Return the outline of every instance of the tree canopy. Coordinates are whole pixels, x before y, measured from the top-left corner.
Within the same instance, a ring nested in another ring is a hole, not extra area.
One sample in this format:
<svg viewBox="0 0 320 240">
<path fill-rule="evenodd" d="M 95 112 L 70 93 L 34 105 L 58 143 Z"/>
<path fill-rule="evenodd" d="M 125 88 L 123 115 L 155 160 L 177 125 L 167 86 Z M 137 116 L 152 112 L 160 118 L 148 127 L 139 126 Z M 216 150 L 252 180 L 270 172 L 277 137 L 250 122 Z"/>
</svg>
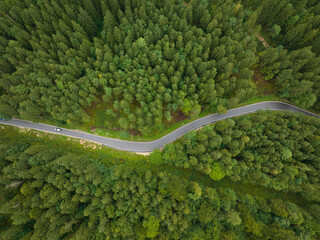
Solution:
<svg viewBox="0 0 320 240">
<path fill-rule="evenodd" d="M 195 132 L 188 133 L 176 142 L 165 147 L 160 162 L 167 164 L 172 164 L 178 167 L 196 169 L 208 175 L 214 180 L 218 181 L 226 177 L 238 182 L 256 184 L 278 190 L 286 191 L 299 192 L 308 199 L 314 201 L 320 201 L 319 186 L 319 179 L 317 175 L 320 170 L 319 162 L 320 158 L 320 119 L 295 113 L 271 112 L 261 112 L 219 122 Z"/>
<path fill-rule="evenodd" d="M 213 109 L 227 105 L 227 100 L 232 97 L 236 102 L 240 102 L 254 95 L 255 87 L 251 81 L 253 72 L 250 68 L 255 62 L 256 41 L 248 33 L 255 22 L 255 15 L 244 9 L 236 7 L 231 0 L 208 1 L 195 0 L 188 4 L 181 0 L 167 1 L 123 0 L 119 1 L 107 0 L 102 1 L 30 0 L 22 1 L 3 1 L 0 8 L 0 113 L 7 114 L 33 120 L 38 116 L 52 117 L 72 125 L 92 121 L 87 109 L 100 100 L 108 116 L 103 124 L 109 126 L 115 123 L 123 129 L 136 129 L 145 135 L 171 121 L 175 112 L 180 111 L 192 118 L 197 116 L 204 107 Z"/>
<path fill-rule="evenodd" d="M 193 181 L 183 177 L 174 171 L 166 171 L 161 165 L 156 167 L 120 161 L 104 154 L 100 157 L 106 165 L 88 153 L 82 154 L 62 147 L 49 148 L 56 145 L 52 139 L 34 141 L 30 134 L 25 135 L 10 127 L 0 129 L 0 194 L 0 239 L 169 239 L 276 239 L 302 239 L 318 239 L 320 235 L 319 215 L 320 211 L 317 184 L 318 174 L 313 174 L 312 163 L 316 163 L 318 158 L 311 158 L 300 162 L 295 171 L 289 164 L 295 162 L 292 157 L 297 158 L 297 153 L 288 147 L 280 153 L 279 159 L 283 162 L 283 181 L 288 175 L 296 181 L 295 190 L 303 189 L 307 199 L 300 197 L 281 199 L 278 194 L 269 198 L 270 188 L 261 193 L 245 193 L 238 187 L 228 187 L 213 185 L 209 182 Z M 227 120 L 224 125 L 217 126 L 217 131 L 226 133 L 230 124 Z M 304 149 L 311 148 L 301 137 L 295 144 L 302 143 Z M 260 155 L 263 149 L 251 143 L 251 152 L 255 149 Z M 249 160 L 243 160 L 238 165 L 250 164 Z M 222 136 L 220 144 L 227 144 Z M 276 175 L 276 165 L 271 175 Z M 257 176 L 257 170 L 253 170 L 252 175 Z M 245 125 L 247 119 L 243 119 L 241 125 Z M 253 168 L 258 169 L 254 160 Z M 261 173 L 265 167 L 261 164 Z M 249 178 L 243 173 L 243 179 Z M 293 186 L 290 179 L 288 184 Z M 299 188 L 299 181 L 303 183 Z M 305 169 L 311 173 L 306 174 Z M 220 162 L 224 164 L 223 158 Z M 116 164 L 111 164 L 115 160 Z"/>
<path fill-rule="evenodd" d="M 265 0 L 261 1 L 249 0 L 244 0 L 245 5 L 249 8 L 252 7 L 258 15 L 257 22 L 262 26 L 261 31 L 268 41 L 271 46 L 267 49 L 259 50 L 260 60 L 258 67 L 263 74 L 265 80 L 270 80 L 275 85 L 276 93 L 281 97 L 288 99 L 297 105 L 303 108 L 312 108 L 318 110 L 320 109 L 320 37 L 320 2 L 313 0 Z"/>
</svg>

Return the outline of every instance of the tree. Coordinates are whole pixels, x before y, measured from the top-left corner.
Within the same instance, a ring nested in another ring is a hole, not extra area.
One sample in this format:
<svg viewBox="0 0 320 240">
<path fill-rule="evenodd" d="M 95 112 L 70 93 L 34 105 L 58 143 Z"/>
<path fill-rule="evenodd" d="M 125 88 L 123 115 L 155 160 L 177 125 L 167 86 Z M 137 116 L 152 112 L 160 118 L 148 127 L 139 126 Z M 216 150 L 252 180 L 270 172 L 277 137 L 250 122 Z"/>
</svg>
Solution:
<svg viewBox="0 0 320 240">
<path fill-rule="evenodd" d="M 97 31 L 97 28 L 94 22 L 91 17 L 90 17 L 86 11 L 81 8 L 79 10 L 78 21 L 80 24 L 84 29 L 86 33 L 88 33 L 89 36 L 95 36 Z"/>
<path fill-rule="evenodd" d="M 146 3 L 145 1 L 123 1 L 109 0 L 107 4 L 103 1 L 79 0 L 78 5 L 71 1 L 54 1 L 48 2 L 40 1 L 36 3 L 11 1 L 1 5 L 0 29 L 0 111 L 13 116 L 22 116 L 30 118 L 34 115 L 39 115 L 76 125 L 86 124 L 91 127 L 95 124 L 94 117 L 98 103 L 106 110 L 110 108 L 116 113 L 117 121 L 107 121 L 115 127 L 137 128 L 140 133 L 146 135 L 164 127 L 164 119 L 170 123 L 179 110 L 191 118 L 197 117 L 201 110 L 209 108 L 216 109 L 218 105 L 223 105 L 231 95 L 240 88 L 246 97 L 255 90 L 251 80 L 252 74 L 251 67 L 255 60 L 255 39 L 242 37 L 248 35 L 248 30 L 254 27 L 253 15 L 238 4 L 229 8 L 222 2 L 214 2 L 214 14 L 206 1 L 195 1 L 187 6 L 178 1 L 170 5 L 167 1 Z M 136 117 L 141 120 L 134 121 L 133 115 L 138 111 Z M 232 25 L 232 29 L 226 29 L 224 24 Z M 314 41 L 311 35 L 304 40 Z M 31 108 L 25 105 L 32 102 Z M 147 107 L 153 103 L 157 106 Z M 239 98 L 239 103 L 245 99 Z"/>
<path fill-rule="evenodd" d="M 183 201 L 185 198 L 187 194 L 186 187 L 183 182 L 178 177 L 174 176 L 171 176 L 173 177 L 169 180 L 171 181 L 169 185 L 167 187 L 169 192 L 173 199 L 177 200 L 178 201 Z"/>
<path fill-rule="evenodd" d="M 152 239 L 156 237 L 159 233 L 160 220 L 159 220 L 154 216 L 150 216 L 147 221 L 143 221 L 143 227 L 145 228 L 146 234 L 147 237 Z"/>
<path fill-rule="evenodd" d="M 166 120 L 170 122 L 172 119 L 172 117 L 169 111 L 166 111 L 164 115 Z"/>
<path fill-rule="evenodd" d="M 189 117 L 192 119 L 196 118 L 200 113 L 201 111 L 201 106 L 198 104 L 196 104 L 196 106 L 195 104 L 189 112 Z"/>
<path fill-rule="evenodd" d="M 281 27 L 275 24 L 274 24 L 270 30 L 269 30 L 273 39 L 276 39 L 279 35 L 281 31 Z"/>
<path fill-rule="evenodd" d="M 122 117 L 123 118 L 119 118 L 118 122 L 121 128 L 126 129 L 128 128 L 128 123 L 126 119 Z"/>
<path fill-rule="evenodd" d="M 212 178 L 214 180 L 218 180 L 218 181 L 225 177 L 225 173 L 221 167 L 220 164 L 215 162 L 211 168 L 211 172 L 209 174 L 210 178 Z"/>
<path fill-rule="evenodd" d="M 0 118 L 7 119 L 5 120 L 9 120 L 13 117 L 9 115 L 4 113 L 0 112 Z"/>
<path fill-rule="evenodd" d="M 273 212 L 277 215 L 282 217 L 285 218 L 288 216 L 287 206 L 286 206 L 285 202 L 284 202 L 280 199 L 276 199 L 271 201 L 271 206 L 272 212 Z"/>
<path fill-rule="evenodd" d="M 240 214 L 237 212 L 232 210 L 232 211 L 227 212 L 226 219 L 227 222 L 234 226 L 240 225 L 242 221 L 241 217 L 240 219 Z"/>
<path fill-rule="evenodd" d="M 212 221 L 216 214 L 215 210 L 212 206 L 205 202 L 203 202 L 200 206 L 199 210 L 198 211 L 199 219 L 202 224 L 207 224 Z"/>
<path fill-rule="evenodd" d="M 156 149 L 151 153 L 149 158 L 152 163 L 156 165 L 160 165 L 163 164 L 162 154 L 160 150 L 158 149 Z"/>
<path fill-rule="evenodd" d="M 146 46 L 147 45 L 145 40 L 143 39 L 145 38 L 139 38 L 136 42 L 139 48 L 144 49 Z"/>
<path fill-rule="evenodd" d="M 290 30 L 284 35 L 283 40 L 287 45 L 290 48 L 292 48 L 294 44 L 295 41 L 299 41 L 302 37 L 304 34 L 307 27 L 307 24 L 300 24 Z"/>
<path fill-rule="evenodd" d="M 225 106 L 219 105 L 217 111 L 218 109 L 218 113 L 220 114 L 224 114 L 227 113 L 227 108 L 223 107 Z"/>
</svg>

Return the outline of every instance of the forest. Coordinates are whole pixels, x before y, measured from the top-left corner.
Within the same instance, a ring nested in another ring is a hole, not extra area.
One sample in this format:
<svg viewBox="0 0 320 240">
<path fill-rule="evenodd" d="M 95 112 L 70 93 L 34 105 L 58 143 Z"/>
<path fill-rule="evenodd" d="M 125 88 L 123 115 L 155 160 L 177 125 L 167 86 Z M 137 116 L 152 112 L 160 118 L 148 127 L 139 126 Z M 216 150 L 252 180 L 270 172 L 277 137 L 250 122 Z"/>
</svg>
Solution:
<svg viewBox="0 0 320 240">
<path fill-rule="evenodd" d="M 260 15 L 257 19 L 257 24 L 261 24 L 261 29 L 271 45 L 269 49 L 263 49 L 259 51 L 260 60 L 258 65 L 260 70 L 264 75 L 264 79 L 272 82 L 276 87 L 279 96 L 289 100 L 301 107 L 306 108 L 320 109 L 320 103 L 319 99 L 320 93 L 320 4 L 319 0 L 266 0 L 262 1 L 250 0 L 244 0 L 245 5 L 254 9 Z"/>
<path fill-rule="evenodd" d="M 3 1 L 0 7 L 0 112 L 4 114 L 34 120 L 37 116 L 51 118 L 73 125 L 90 122 L 91 118 L 86 110 L 97 102 L 101 102 L 104 108 L 104 126 L 118 126 L 122 129 L 136 129 L 145 135 L 171 121 L 173 116 L 179 111 L 191 118 L 196 117 L 203 109 L 222 110 L 231 105 L 235 105 L 255 94 L 255 87 L 251 80 L 253 72 L 250 68 L 255 62 L 256 40 L 247 33 L 255 24 L 256 15 L 235 4 L 231 0 L 207 1 L 194 0 L 188 4 L 180 0 L 170 1 L 120 0 L 93 1 L 89 0 L 57 0 L 53 1 L 45 0 Z"/>
<path fill-rule="evenodd" d="M 178 167 L 195 169 L 209 175 L 214 180 L 219 180 L 228 177 L 236 182 L 255 184 L 281 191 L 299 192 L 307 199 L 311 201 L 320 201 L 320 184 L 318 175 L 320 170 L 320 119 L 294 113 L 272 112 L 262 112 L 222 121 L 199 130 L 188 133 L 178 141 L 165 147 L 163 151 L 155 151 L 151 157 L 160 164 L 172 164 Z"/>
<path fill-rule="evenodd" d="M 185 119 L 191 120 L 208 113 L 225 113 L 229 109 L 265 99 L 284 101 L 314 112 L 320 112 L 320 2 L 316 0 L 36 0 L 2 0 L 0 4 L 0 118 L 19 118 L 37 122 L 52 121 L 56 124 L 83 130 L 84 126 L 112 129 L 128 136 L 133 133 L 146 138 L 166 130 Z M 254 113 L 222 121 L 188 133 L 176 141 L 145 156 L 118 151 L 92 144 L 87 145 L 67 137 L 0 125 L 0 240 L 116 239 L 203 240 L 315 240 L 320 239 L 320 118 L 285 112 L 261 111 Z M 262 88 L 271 86 L 272 94 Z M 268 44 L 262 45 L 261 38 Z"/>
<path fill-rule="evenodd" d="M 76 0 L 23 0 L 3 1 L 0 7 L 0 116 L 7 118 L 13 116 L 35 121 L 39 121 L 44 118 L 54 120 L 72 127 L 90 126 L 127 131 L 135 131 L 143 136 L 148 136 L 181 119 L 188 118 L 196 118 L 202 111 L 219 112 L 235 107 L 256 95 L 256 85 L 251 81 L 256 68 L 264 75 L 264 80 L 272 82 L 275 86 L 276 94 L 303 108 L 320 109 L 320 104 L 316 97 L 320 95 L 320 62 L 319 49 L 320 3 L 313 0 L 298 1 L 294 0 L 268 0 L 253 4 L 254 1 L 244 1 L 245 5 L 229 0 L 158 1 L 134 0 Z M 252 33 L 259 24 L 270 37 L 275 46 L 268 49 L 257 49 L 257 40 Z"/>
<path fill-rule="evenodd" d="M 293 141 L 289 139 L 285 148 L 276 142 L 271 155 L 269 166 L 272 172 L 266 173 L 268 153 L 255 143 L 254 136 L 241 136 L 241 130 L 233 130 L 238 137 L 247 138 L 246 146 L 242 146 L 242 160 L 236 156 L 230 160 L 229 155 L 236 155 L 235 149 L 229 149 L 232 144 L 224 143 L 229 137 L 224 126 L 232 124 L 227 120 L 214 127 L 217 133 L 211 130 L 207 141 L 213 144 L 213 138 L 222 145 L 226 144 L 222 156 L 218 164 L 213 163 L 212 172 L 208 181 L 185 178 L 186 174 L 178 174 L 176 163 L 163 164 L 159 161 L 153 161 L 156 156 L 151 156 L 147 162 L 142 158 L 136 162 L 125 161 L 116 159 L 106 154 L 99 157 L 104 159 L 104 163 L 89 152 L 83 154 L 63 146 L 57 147 L 56 140 L 48 137 L 39 137 L 38 133 L 22 132 L 11 127 L 1 127 L 0 132 L 0 194 L 0 239 L 169 239 L 271 239 L 320 239 L 320 207 L 319 189 L 319 175 L 314 173 L 319 166 L 319 128 L 312 118 L 304 119 L 290 115 L 278 116 L 279 122 L 285 122 L 300 134 L 292 134 L 296 138 L 301 134 L 300 142 L 304 150 L 310 153 L 310 160 L 298 150 L 294 151 L 291 147 Z M 260 184 L 259 175 L 268 175 L 263 178 L 265 187 L 254 193 L 252 185 L 247 193 L 241 188 L 216 184 L 223 172 L 231 181 L 243 180 Z M 239 121 L 233 122 L 234 127 L 246 132 L 250 124 L 260 121 L 261 128 L 256 128 L 257 134 L 267 127 L 265 119 L 275 116 L 257 114 L 251 122 L 247 117 L 241 117 Z M 196 133 L 201 148 L 211 148 L 204 145 L 204 131 Z M 239 166 L 238 172 L 225 164 L 227 160 Z M 251 175 L 257 178 L 250 181 L 246 173 L 250 166 L 253 169 Z M 308 129 L 307 133 L 297 128 L 299 120 Z M 318 141 L 312 145 L 305 141 L 306 138 L 314 138 Z M 205 161 L 201 155 L 201 160 L 195 168 L 199 169 Z M 278 183 L 276 187 L 267 183 L 268 179 Z M 262 144 L 272 145 L 271 140 L 265 139 Z M 276 194 L 271 195 L 271 188 L 277 189 Z M 280 189 L 294 193 L 288 195 Z M 166 149 L 164 156 L 170 153 Z M 185 161 L 181 153 L 181 162 Z M 193 155 L 198 157 L 194 149 Z M 194 175 L 200 175 L 196 170 Z M 191 162 L 195 159 L 190 156 Z M 177 148 L 177 143 L 172 146 Z M 275 160 L 278 155 L 282 156 Z"/>
<path fill-rule="evenodd" d="M 296 50 L 307 47 L 311 47 L 313 52 L 319 55 L 320 53 L 320 45 L 319 47 L 320 35 L 319 29 L 320 23 L 320 6 L 319 1 L 315 0 L 266 0 L 260 1 L 261 5 L 261 10 L 258 21 L 262 26 L 270 35 L 274 41 L 282 45 L 289 50 Z"/>
</svg>

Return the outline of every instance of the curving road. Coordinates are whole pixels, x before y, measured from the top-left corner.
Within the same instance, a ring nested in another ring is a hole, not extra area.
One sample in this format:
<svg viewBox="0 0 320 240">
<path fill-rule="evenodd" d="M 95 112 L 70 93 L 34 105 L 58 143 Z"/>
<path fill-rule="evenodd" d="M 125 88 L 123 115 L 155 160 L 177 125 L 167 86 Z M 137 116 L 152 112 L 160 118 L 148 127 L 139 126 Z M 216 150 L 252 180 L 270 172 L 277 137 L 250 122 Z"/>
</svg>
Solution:
<svg viewBox="0 0 320 240">
<path fill-rule="evenodd" d="M 75 130 L 63 129 L 59 133 L 55 131 L 55 126 L 30 122 L 30 121 L 15 119 L 0 122 L 2 124 L 33 129 L 67 136 L 90 141 L 104 145 L 115 149 L 136 152 L 151 152 L 155 149 L 161 148 L 166 144 L 171 142 L 182 136 L 186 133 L 208 124 L 216 122 L 221 120 L 254 112 L 261 110 L 286 111 L 297 112 L 319 118 L 320 116 L 302 109 L 286 103 L 274 101 L 257 103 L 229 110 L 226 114 L 213 114 L 193 121 L 154 141 L 146 142 L 137 142 L 120 140 L 106 137 L 103 137 L 87 133 Z"/>
</svg>

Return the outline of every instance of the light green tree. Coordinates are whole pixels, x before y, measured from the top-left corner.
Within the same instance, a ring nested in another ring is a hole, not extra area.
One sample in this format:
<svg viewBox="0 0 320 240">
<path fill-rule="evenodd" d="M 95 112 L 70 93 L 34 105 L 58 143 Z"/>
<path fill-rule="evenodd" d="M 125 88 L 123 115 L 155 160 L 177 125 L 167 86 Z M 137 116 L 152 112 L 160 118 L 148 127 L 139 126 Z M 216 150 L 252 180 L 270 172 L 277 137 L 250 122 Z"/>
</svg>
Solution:
<svg viewBox="0 0 320 240">
<path fill-rule="evenodd" d="M 159 220 L 154 216 L 150 216 L 148 220 L 143 221 L 143 226 L 146 232 L 146 236 L 149 238 L 153 239 L 154 238 L 159 234 L 160 220 Z"/>
</svg>

